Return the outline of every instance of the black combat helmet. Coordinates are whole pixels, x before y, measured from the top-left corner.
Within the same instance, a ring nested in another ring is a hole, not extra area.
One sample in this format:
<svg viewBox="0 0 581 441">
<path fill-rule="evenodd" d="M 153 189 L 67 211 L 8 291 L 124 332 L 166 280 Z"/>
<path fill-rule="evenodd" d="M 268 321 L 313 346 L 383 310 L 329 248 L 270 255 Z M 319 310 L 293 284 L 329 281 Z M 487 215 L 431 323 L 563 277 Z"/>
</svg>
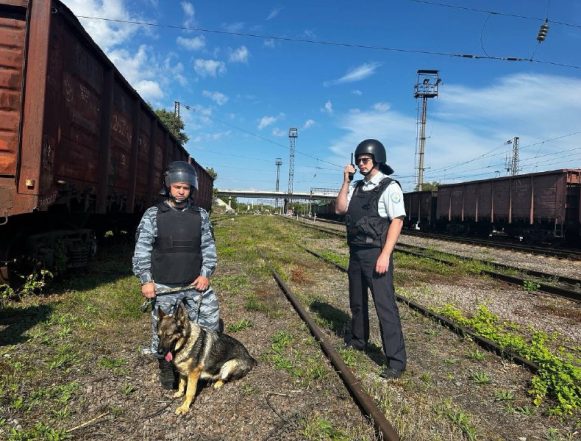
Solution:
<svg viewBox="0 0 581 441">
<path fill-rule="evenodd" d="M 164 174 L 164 188 L 161 193 L 166 196 L 169 195 L 169 189 L 172 183 L 186 183 L 190 185 L 192 191 L 198 189 L 198 182 L 196 170 L 194 168 L 191 164 L 185 161 L 175 161 L 170 163 Z"/>
<path fill-rule="evenodd" d="M 386 175 L 390 175 L 394 173 L 394 171 L 386 162 L 386 152 L 385 148 L 382 143 L 375 139 L 367 139 L 358 144 L 354 154 L 356 159 L 361 155 L 366 154 L 372 155 L 374 159 L 374 163 L 379 164 L 379 170 Z"/>
</svg>

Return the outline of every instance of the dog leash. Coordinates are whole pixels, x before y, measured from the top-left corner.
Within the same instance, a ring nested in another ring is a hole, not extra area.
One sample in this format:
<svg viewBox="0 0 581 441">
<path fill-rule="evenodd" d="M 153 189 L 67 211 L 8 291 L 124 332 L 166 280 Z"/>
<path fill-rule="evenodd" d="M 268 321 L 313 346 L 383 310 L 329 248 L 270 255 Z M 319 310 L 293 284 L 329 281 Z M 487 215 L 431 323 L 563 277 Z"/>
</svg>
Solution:
<svg viewBox="0 0 581 441">
<path fill-rule="evenodd" d="M 196 290 L 190 285 L 187 286 L 177 287 L 168 289 L 158 293 L 156 293 L 156 297 L 152 298 L 145 300 L 143 304 L 140 306 L 140 310 L 144 313 L 148 311 L 150 305 L 153 310 L 153 304 L 155 303 L 155 299 L 159 296 L 167 295 L 192 289 Z M 199 299 L 197 303 L 197 312 L 198 318 L 201 306 L 203 294 L 211 288 L 209 287 L 203 292 L 199 291 L 200 293 Z"/>
</svg>

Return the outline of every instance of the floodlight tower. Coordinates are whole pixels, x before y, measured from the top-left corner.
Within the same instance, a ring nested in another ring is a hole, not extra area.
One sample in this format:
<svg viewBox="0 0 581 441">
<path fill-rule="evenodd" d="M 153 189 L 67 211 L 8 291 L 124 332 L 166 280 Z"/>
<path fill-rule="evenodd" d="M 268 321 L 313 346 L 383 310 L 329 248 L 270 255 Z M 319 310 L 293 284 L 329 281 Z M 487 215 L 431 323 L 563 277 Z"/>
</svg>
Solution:
<svg viewBox="0 0 581 441">
<path fill-rule="evenodd" d="M 427 114 L 427 102 L 429 98 L 433 98 L 438 96 L 438 86 L 442 81 L 439 77 L 439 70 L 417 70 L 417 81 L 414 90 L 414 98 L 422 98 L 422 110 L 420 115 L 418 115 L 418 131 L 416 151 L 418 157 L 417 176 L 416 182 L 418 191 L 421 191 L 424 183 L 424 157 L 426 136 L 425 134 Z"/>
<path fill-rule="evenodd" d="M 512 155 L 511 159 L 507 158 L 506 162 L 507 164 L 506 168 L 507 172 L 509 172 L 511 176 L 516 176 L 519 171 L 519 137 L 515 137 L 511 140 L 507 140 L 506 144 L 512 144 Z"/>
<path fill-rule="evenodd" d="M 276 158 L 275 162 L 276 168 L 277 166 L 276 179 L 276 192 L 279 192 L 279 183 L 280 171 L 280 167 L 282 164 L 282 159 L 280 158 Z M 278 209 L 278 202 L 279 200 L 277 196 L 275 199 L 275 208 Z"/>
<path fill-rule="evenodd" d="M 292 199 L 293 190 L 294 172 L 294 159 L 295 155 L 296 139 L 298 136 L 298 128 L 290 128 L 289 131 L 290 150 L 289 155 L 289 167 L 288 190 L 288 204 L 290 204 Z"/>
</svg>

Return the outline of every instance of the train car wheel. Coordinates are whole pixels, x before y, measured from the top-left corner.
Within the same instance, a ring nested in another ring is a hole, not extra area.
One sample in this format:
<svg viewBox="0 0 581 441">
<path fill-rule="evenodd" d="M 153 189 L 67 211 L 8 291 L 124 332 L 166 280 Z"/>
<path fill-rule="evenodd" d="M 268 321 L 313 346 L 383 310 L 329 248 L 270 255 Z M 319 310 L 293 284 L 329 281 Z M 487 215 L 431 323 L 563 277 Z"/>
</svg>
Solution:
<svg viewBox="0 0 581 441">
<path fill-rule="evenodd" d="M 2 250 L 0 273 L 0 283 L 7 284 L 16 290 L 20 288 L 25 284 L 27 277 L 31 274 L 38 268 L 38 264 L 26 254 L 24 250 L 25 244 L 25 237 L 23 233 L 15 235 L 12 239 L 11 238 Z"/>
</svg>

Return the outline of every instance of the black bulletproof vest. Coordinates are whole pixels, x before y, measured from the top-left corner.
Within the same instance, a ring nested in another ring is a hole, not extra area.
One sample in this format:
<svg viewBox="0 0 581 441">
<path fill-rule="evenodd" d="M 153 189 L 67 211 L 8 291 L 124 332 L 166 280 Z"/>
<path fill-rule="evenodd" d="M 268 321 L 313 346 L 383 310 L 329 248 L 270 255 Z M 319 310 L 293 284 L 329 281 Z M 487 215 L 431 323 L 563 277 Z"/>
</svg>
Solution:
<svg viewBox="0 0 581 441">
<path fill-rule="evenodd" d="M 183 211 L 173 209 L 163 202 L 158 204 L 157 223 L 157 237 L 153 246 L 152 259 L 152 270 L 153 280 L 159 283 L 171 285 L 187 285 L 194 281 L 200 274 L 202 261 L 201 254 L 201 214 L 191 207 Z"/>
<path fill-rule="evenodd" d="M 390 219 L 380 217 L 378 211 L 378 205 L 379 199 L 387 187 L 393 180 L 386 176 L 374 189 L 367 191 L 362 190 L 364 182 L 363 180 L 358 183 L 355 188 L 352 195 L 345 220 L 347 229 L 347 239 L 349 246 L 368 247 L 383 248 L 390 223 Z"/>
</svg>

